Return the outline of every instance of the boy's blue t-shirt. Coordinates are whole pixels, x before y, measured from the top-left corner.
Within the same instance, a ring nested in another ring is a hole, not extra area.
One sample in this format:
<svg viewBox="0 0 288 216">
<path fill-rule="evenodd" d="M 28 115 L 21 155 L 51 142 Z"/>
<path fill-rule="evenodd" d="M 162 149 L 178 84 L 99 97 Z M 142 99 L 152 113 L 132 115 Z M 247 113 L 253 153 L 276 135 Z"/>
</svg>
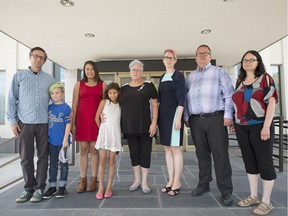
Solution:
<svg viewBox="0 0 288 216">
<path fill-rule="evenodd" d="M 66 124 L 71 123 L 71 121 L 66 118 L 66 117 L 70 115 L 71 111 L 71 109 L 69 105 L 65 103 L 61 104 L 50 104 L 48 108 L 49 121 L 48 138 L 49 143 L 55 146 L 62 146 L 63 139 L 65 134 Z M 68 142 L 70 145 L 70 136 L 69 134 Z"/>
</svg>

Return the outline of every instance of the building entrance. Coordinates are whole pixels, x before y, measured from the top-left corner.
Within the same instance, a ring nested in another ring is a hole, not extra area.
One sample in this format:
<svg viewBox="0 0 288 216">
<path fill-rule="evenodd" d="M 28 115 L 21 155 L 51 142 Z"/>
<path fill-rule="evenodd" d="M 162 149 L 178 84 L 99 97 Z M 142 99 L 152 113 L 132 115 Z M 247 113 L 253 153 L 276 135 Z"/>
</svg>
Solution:
<svg viewBox="0 0 288 216">
<path fill-rule="evenodd" d="M 112 82 L 116 82 L 121 86 L 131 81 L 130 74 L 130 72 L 112 72 L 108 73 L 107 72 L 103 73 L 100 73 L 100 75 L 101 79 L 105 81 L 108 84 Z M 160 83 L 160 76 L 165 72 L 161 71 L 157 72 L 153 71 L 154 72 L 143 72 L 142 76 L 144 80 L 150 80 L 155 86 L 158 91 L 159 81 Z M 192 151 L 194 150 L 194 146 L 193 141 L 191 137 L 190 129 L 185 126 L 184 130 L 183 149 L 183 150 Z M 156 152 L 159 151 L 164 151 L 163 147 L 161 146 L 160 141 L 159 135 L 155 138 L 153 138 L 153 142 L 152 151 Z M 124 144 L 124 151 L 128 151 L 128 149 L 127 140 L 122 139 L 122 143 Z M 187 75 L 186 72 L 184 72 L 184 75 Z"/>
</svg>

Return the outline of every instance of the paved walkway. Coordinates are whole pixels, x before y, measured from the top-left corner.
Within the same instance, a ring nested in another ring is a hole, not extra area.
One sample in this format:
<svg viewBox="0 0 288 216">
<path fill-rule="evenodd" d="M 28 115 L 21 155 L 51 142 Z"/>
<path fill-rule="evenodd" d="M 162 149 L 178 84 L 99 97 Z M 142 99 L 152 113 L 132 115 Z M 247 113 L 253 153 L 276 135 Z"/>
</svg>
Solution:
<svg viewBox="0 0 288 216">
<path fill-rule="evenodd" d="M 0 194 L 0 216 L 34 216 L 38 215 L 49 216 L 53 215 L 62 216 L 72 215 L 79 216 L 118 216 L 122 215 L 129 216 L 145 216 L 149 215 L 166 216 L 182 216 L 186 215 L 207 216 L 253 215 L 251 212 L 252 208 L 240 208 L 236 204 L 239 199 L 248 195 L 248 184 L 243 165 L 242 159 L 238 157 L 234 148 L 230 150 L 230 156 L 233 172 L 233 179 L 234 191 L 233 195 L 234 203 L 231 207 L 222 206 L 220 200 L 221 196 L 216 186 L 215 176 L 211 184 L 211 192 L 205 194 L 199 197 L 195 197 L 191 196 L 192 189 L 197 185 L 198 179 L 198 175 L 197 160 L 194 152 L 184 152 L 184 167 L 182 179 L 182 186 L 179 196 L 171 197 L 166 194 L 161 193 L 160 189 L 164 186 L 167 179 L 167 171 L 163 152 L 156 152 L 152 153 L 152 165 L 149 177 L 149 183 L 152 190 L 150 194 L 143 194 L 141 190 L 130 192 L 127 188 L 132 184 L 133 178 L 133 174 L 128 153 L 121 153 L 118 157 L 119 165 L 115 177 L 113 188 L 113 196 L 109 199 L 95 200 L 95 192 L 86 192 L 79 194 L 75 192 L 79 182 L 79 166 L 70 167 L 68 185 L 67 189 L 68 193 L 67 197 L 60 199 L 43 200 L 42 202 L 33 204 L 29 202 L 17 204 L 14 199 L 23 191 L 23 182 L 16 185 Z M 272 196 L 272 203 L 275 208 L 270 216 L 287 216 L 287 172 L 283 173 L 277 173 L 278 175 Z M 7 173 L 1 173 L 1 178 Z M 261 183 L 259 186 L 261 192 Z"/>
</svg>

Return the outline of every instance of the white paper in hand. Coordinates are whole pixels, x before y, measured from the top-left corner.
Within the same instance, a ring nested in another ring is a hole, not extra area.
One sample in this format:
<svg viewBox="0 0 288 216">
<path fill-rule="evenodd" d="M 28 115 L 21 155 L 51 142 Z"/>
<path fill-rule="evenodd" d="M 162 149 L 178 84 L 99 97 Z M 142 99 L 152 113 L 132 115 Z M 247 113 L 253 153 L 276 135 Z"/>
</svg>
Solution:
<svg viewBox="0 0 288 216">
<path fill-rule="evenodd" d="M 67 163 L 70 159 L 70 146 L 66 149 L 62 148 L 60 152 L 59 153 L 58 159 L 63 163 Z"/>
</svg>

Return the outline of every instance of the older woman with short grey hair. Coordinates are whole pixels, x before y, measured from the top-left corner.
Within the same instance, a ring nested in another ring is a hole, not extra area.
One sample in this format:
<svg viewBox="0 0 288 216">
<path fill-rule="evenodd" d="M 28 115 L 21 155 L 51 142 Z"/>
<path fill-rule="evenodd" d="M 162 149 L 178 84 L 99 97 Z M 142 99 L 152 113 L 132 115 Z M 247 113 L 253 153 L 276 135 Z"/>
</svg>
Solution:
<svg viewBox="0 0 288 216">
<path fill-rule="evenodd" d="M 130 156 L 135 178 L 133 183 L 128 190 L 135 191 L 141 186 L 143 193 L 150 193 L 150 189 L 148 185 L 147 178 L 150 166 L 152 146 L 152 138 L 156 133 L 156 129 L 158 113 L 157 91 L 153 83 L 149 81 L 144 81 L 142 78 L 144 64 L 140 61 L 136 59 L 129 63 L 131 82 L 124 84 L 121 88 L 120 102 L 121 106 L 121 125 L 124 136 L 127 139 L 130 152 Z M 142 175 L 142 181 L 141 178 L 141 173 Z"/>
<path fill-rule="evenodd" d="M 132 61 L 131 61 L 129 65 L 129 69 L 131 70 L 131 69 L 134 65 L 138 65 L 142 68 L 141 69 L 143 73 L 144 65 L 141 61 L 140 61 L 136 59 Z"/>
</svg>

